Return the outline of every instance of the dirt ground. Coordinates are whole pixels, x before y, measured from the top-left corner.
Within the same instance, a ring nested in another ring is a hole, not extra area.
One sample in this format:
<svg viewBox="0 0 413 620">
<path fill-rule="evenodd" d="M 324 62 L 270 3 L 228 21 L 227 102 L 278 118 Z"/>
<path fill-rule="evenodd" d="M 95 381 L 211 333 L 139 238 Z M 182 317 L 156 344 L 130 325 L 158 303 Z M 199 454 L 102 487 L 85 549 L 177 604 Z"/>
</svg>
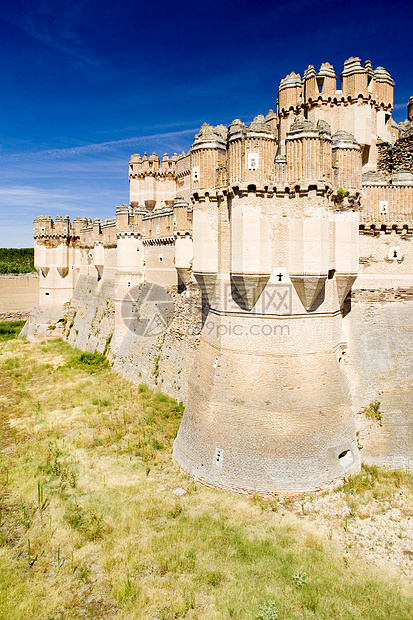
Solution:
<svg viewBox="0 0 413 620">
<path fill-rule="evenodd" d="M 30 312 L 37 302 L 38 296 L 38 277 L 37 273 L 18 275 L 0 275 L 0 320 L 23 320 L 27 318 Z"/>
</svg>

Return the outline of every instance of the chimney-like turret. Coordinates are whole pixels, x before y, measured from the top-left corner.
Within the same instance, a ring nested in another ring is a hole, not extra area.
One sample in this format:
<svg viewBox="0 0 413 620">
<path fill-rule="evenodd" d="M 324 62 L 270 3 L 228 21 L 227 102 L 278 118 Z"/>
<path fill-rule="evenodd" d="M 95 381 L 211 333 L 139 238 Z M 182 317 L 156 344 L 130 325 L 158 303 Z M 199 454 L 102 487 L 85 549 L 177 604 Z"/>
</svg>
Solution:
<svg viewBox="0 0 413 620">
<path fill-rule="evenodd" d="M 277 159 L 280 161 L 285 159 L 285 139 L 288 132 L 297 112 L 297 108 L 303 104 L 303 87 L 301 77 L 299 74 L 292 72 L 283 79 L 280 83 L 278 91 L 277 111 L 279 120 L 278 131 L 278 142 Z"/>
<path fill-rule="evenodd" d="M 364 97 L 367 96 L 367 72 L 365 68 L 361 66 L 360 58 L 356 57 L 352 57 L 344 62 L 344 67 L 341 76 L 341 89 L 345 98 L 357 99 L 360 95 Z"/>
<path fill-rule="evenodd" d="M 210 302 L 213 297 L 217 275 L 218 263 L 218 224 L 217 193 L 217 172 L 226 166 L 226 142 L 222 136 L 222 132 L 204 123 L 200 131 L 196 136 L 190 151 L 191 159 L 191 192 L 194 202 L 193 218 L 194 258 L 194 275 L 206 299 Z"/>
<path fill-rule="evenodd" d="M 361 193 L 362 185 L 361 151 L 360 146 L 351 134 L 344 131 L 338 131 L 332 135 L 333 144 L 332 142 L 334 178 L 333 181 L 335 188 L 342 188 L 346 190 L 353 196 Z"/>
<path fill-rule="evenodd" d="M 336 89 L 336 84 L 337 78 L 333 67 L 330 63 L 326 62 L 321 64 L 320 69 L 317 75 L 317 82 L 320 94 L 322 94 L 323 100 L 333 99 L 335 95 Z"/>
<path fill-rule="evenodd" d="M 382 67 L 377 67 L 374 72 L 375 88 L 375 92 L 377 104 L 381 105 L 382 104 L 391 112 L 393 105 L 393 98 L 394 82 L 389 73 Z"/>
<path fill-rule="evenodd" d="M 313 65 L 309 65 L 305 72 L 303 77 L 304 89 L 304 99 L 305 103 L 312 101 L 317 100 L 319 96 L 319 90 L 317 80 L 317 75 L 315 69 Z"/>
</svg>

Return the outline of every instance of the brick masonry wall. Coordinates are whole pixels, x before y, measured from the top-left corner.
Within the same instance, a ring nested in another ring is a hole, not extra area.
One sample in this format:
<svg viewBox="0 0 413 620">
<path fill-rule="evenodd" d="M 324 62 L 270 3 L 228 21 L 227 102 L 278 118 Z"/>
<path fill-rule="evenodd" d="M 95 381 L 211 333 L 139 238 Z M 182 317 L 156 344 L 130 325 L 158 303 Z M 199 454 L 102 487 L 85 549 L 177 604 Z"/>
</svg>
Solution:
<svg viewBox="0 0 413 620">
<path fill-rule="evenodd" d="M 387 233 L 382 232 L 375 234 L 362 234 L 359 238 L 359 260 L 360 264 L 359 271 L 359 275 L 376 274 L 382 274 L 387 276 L 408 275 L 413 273 L 413 235 L 400 235 L 394 231 L 390 231 Z"/>
<path fill-rule="evenodd" d="M 194 283 L 181 293 L 177 293 L 176 286 L 168 290 L 173 308 L 172 320 L 155 335 L 140 336 L 128 329 L 116 355 L 111 352 L 110 345 L 115 326 L 114 297 L 114 280 L 97 282 L 91 276 L 81 276 L 78 281 L 73 298 L 64 311 L 56 309 L 56 313 L 51 315 L 48 321 L 58 326 L 53 331 L 48 330 L 50 337 L 61 336 L 73 346 L 82 350 L 103 352 L 106 348 L 115 370 L 136 383 L 145 383 L 185 402 L 187 395 L 188 376 L 192 364 L 194 353 L 198 345 L 201 326 L 201 297 L 199 289 Z M 64 322 L 58 322 L 64 313 Z M 43 315 L 36 320 L 46 320 Z M 154 318 L 157 312 L 154 307 Z M 44 328 L 41 335 L 45 336 Z"/>
<path fill-rule="evenodd" d="M 404 290 L 396 291 L 361 290 L 356 292 L 351 301 L 351 311 L 344 319 L 343 326 L 349 349 L 344 357 L 346 370 L 351 390 L 352 402 L 361 449 L 361 457 L 363 461 L 391 467 L 413 468 L 413 393 L 411 387 L 413 372 L 412 344 L 413 340 L 413 286 Z M 369 420 L 360 411 L 376 400 L 380 401 L 380 410 L 382 414 L 382 424 Z"/>
<path fill-rule="evenodd" d="M 192 366 L 194 355 L 199 343 L 199 336 L 202 322 L 200 289 L 195 284 L 191 284 L 181 293 L 177 292 L 176 287 L 168 289 L 173 309 L 171 320 L 166 327 L 155 331 L 153 335 L 147 333 L 143 335 L 133 331 L 133 322 L 127 331 L 114 360 L 114 369 L 130 379 L 136 383 L 146 383 L 155 388 L 167 393 L 181 401 L 186 402 L 188 391 L 188 378 Z M 148 309 L 146 313 L 150 323 L 156 316 L 156 311 Z"/>
</svg>

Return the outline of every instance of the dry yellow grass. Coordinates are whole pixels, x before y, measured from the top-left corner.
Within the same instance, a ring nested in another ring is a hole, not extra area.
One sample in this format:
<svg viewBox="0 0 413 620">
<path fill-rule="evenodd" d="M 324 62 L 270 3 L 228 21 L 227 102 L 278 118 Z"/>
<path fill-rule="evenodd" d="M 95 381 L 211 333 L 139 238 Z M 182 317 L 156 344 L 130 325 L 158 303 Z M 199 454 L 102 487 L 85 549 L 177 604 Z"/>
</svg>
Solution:
<svg viewBox="0 0 413 620">
<path fill-rule="evenodd" d="M 197 486 L 177 469 L 170 456 L 182 409 L 175 401 L 144 387 L 133 386 L 104 367 L 92 367 L 70 360 L 77 355 L 67 344 L 57 341 L 39 345 L 16 340 L 0 343 L 0 458 L 0 617 L 15 620 L 30 617 L 42 620 L 98 618 L 170 620 L 174 618 L 201 619 L 307 618 L 330 619 L 405 619 L 413 616 L 410 585 L 380 575 L 347 550 L 334 543 L 325 527 L 290 510 L 287 502 L 261 498 L 236 496 Z M 179 487 L 186 493 L 180 497 L 173 492 Z"/>
</svg>

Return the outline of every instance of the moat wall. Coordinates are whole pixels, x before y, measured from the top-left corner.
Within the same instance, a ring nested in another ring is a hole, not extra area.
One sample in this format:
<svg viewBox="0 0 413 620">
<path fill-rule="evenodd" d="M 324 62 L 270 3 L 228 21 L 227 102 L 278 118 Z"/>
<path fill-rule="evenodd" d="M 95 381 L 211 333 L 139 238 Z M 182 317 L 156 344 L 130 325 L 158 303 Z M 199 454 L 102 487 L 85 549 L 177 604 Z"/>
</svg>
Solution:
<svg viewBox="0 0 413 620">
<path fill-rule="evenodd" d="M 28 274 L 20 274 L 0 275 L 0 320 L 25 320 L 36 303 L 39 295 L 39 282 L 37 273 L 30 273 Z"/>
<path fill-rule="evenodd" d="M 385 281 L 379 281 L 381 289 L 363 288 L 363 284 L 356 285 L 351 300 L 351 310 L 344 318 L 343 326 L 347 349 L 341 361 L 349 382 L 362 461 L 393 467 L 413 468 L 413 391 L 410 386 L 413 375 L 413 286 L 404 284 L 395 289 L 385 288 Z M 190 373 L 199 341 L 202 320 L 200 289 L 192 283 L 180 294 L 173 288 L 169 292 L 174 304 L 173 317 L 168 326 L 155 336 L 141 336 L 128 329 L 115 355 L 110 345 L 114 329 L 114 280 L 97 282 L 92 276 L 80 276 L 73 298 L 64 308 L 35 308 L 25 328 L 25 332 L 30 340 L 62 337 L 80 350 L 106 352 L 113 363 L 114 370 L 136 383 L 146 383 L 186 403 Z M 381 422 L 368 420 L 360 411 L 376 400 L 380 400 Z"/>
<path fill-rule="evenodd" d="M 140 335 L 134 332 L 133 325 L 125 329 L 125 334 L 117 351 L 113 351 L 113 337 L 115 326 L 115 313 L 114 302 L 115 280 L 102 280 L 98 283 L 93 276 L 79 276 L 72 300 L 63 307 L 42 307 L 36 306 L 32 312 L 23 332 L 31 340 L 40 340 L 61 337 L 75 347 L 85 351 L 95 351 L 107 353 L 115 371 L 137 383 L 145 383 L 185 402 L 187 394 L 188 379 L 195 351 L 198 345 L 202 319 L 201 293 L 197 285 L 190 283 L 182 293 L 178 293 L 175 286 L 167 290 L 173 305 L 173 316 L 165 329 L 159 329 L 155 335 Z M 149 319 L 156 318 L 156 307 L 151 311 L 147 306 L 146 311 L 149 315 Z"/>
<path fill-rule="evenodd" d="M 353 410 L 355 414 L 362 459 L 366 462 L 391 467 L 413 468 L 413 391 L 412 387 L 413 367 L 412 345 L 413 341 L 413 286 L 395 290 L 360 290 L 354 292 L 350 312 L 344 320 L 344 329 L 348 345 L 345 361 L 351 391 Z M 380 402 L 381 421 L 369 421 L 360 411 L 376 400 Z"/>
</svg>

